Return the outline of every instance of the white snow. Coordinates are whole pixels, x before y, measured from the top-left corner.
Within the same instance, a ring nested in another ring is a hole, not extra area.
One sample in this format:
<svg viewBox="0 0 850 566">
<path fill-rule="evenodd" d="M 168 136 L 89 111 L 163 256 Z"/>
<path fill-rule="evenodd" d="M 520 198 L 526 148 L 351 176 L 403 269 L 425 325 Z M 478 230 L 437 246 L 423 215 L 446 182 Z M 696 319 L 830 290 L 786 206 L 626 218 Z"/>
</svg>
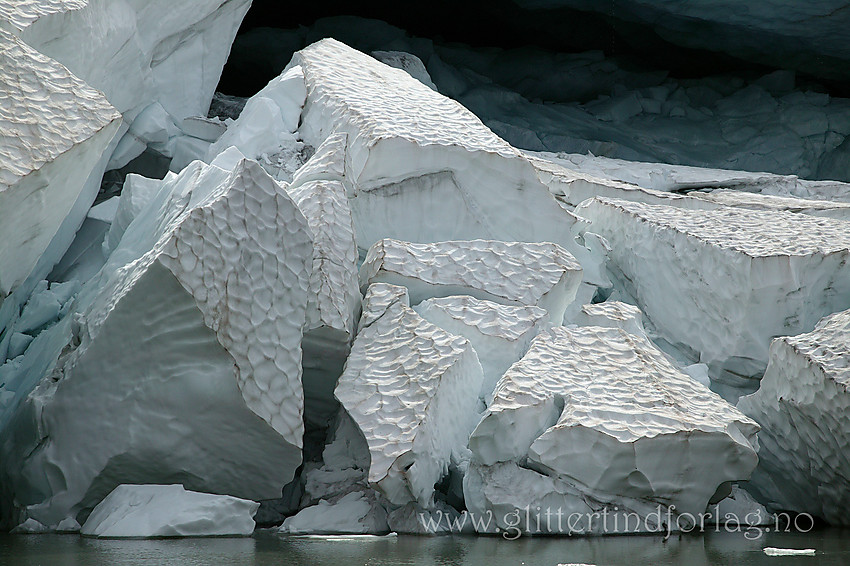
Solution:
<svg viewBox="0 0 850 566">
<path fill-rule="evenodd" d="M 83 536 L 102 538 L 202 537 L 207 536 L 251 536 L 255 526 L 253 518 L 259 506 L 256 502 L 224 495 L 216 495 L 185 490 L 182 485 L 125 485 L 118 486 L 96 506 L 82 527 L 81 532 Z"/>
<path fill-rule="evenodd" d="M 561 323 L 566 309 L 574 299 L 582 279 L 582 268 L 572 255 L 557 244 L 490 241 L 483 240 L 438 242 L 430 244 L 418 244 L 390 239 L 383 239 L 371 247 L 360 270 L 361 289 L 373 283 L 383 282 L 407 286 L 414 305 L 428 298 L 463 294 L 508 305 L 521 306 L 538 306 L 546 310 L 554 323 Z"/>
<path fill-rule="evenodd" d="M 242 160 L 232 172 L 199 163 L 165 181 L 157 195 L 131 223 L 103 271 L 83 288 L 72 316 L 35 338 L 22 364 L 32 365 L 28 380 L 46 376 L 35 391 L 17 384 L 14 390 L 23 403 L 10 426 L 2 457 L 14 469 L 13 488 L 32 502 L 26 512 L 49 527 L 95 504 L 119 483 L 161 482 L 180 476 L 188 488 L 260 500 L 279 496 L 301 461 L 302 432 L 301 337 L 305 322 L 312 254 L 311 235 L 307 222 L 287 193 L 255 163 Z M 28 427 L 38 414 L 39 429 Z M 42 470 L 54 470 L 47 478 Z"/>
<path fill-rule="evenodd" d="M 476 354 L 468 340 L 448 333 L 423 319 L 410 308 L 405 288 L 378 282 L 370 287 L 365 298 L 359 332 L 335 392 L 337 398 L 365 436 L 371 456 L 368 481 L 395 506 L 415 501 L 426 507 L 430 504 L 435 484 L 446 473 L 453 456 L 457 461 L 478 418 L 476 407 L 482 382 L 482 370 Z"/>
<path fill-rule="evenodd" d="M 618 328 L 587 327 L 575 328 L 557 327 L 536 337 L 525 357 L 511 367 L 498 384 L 491 405 L 468 441 L 476 460 L 486 465 L 528 457 L 528 465 L 553 476 L 565 478 L 596 493 L 617 495 L 676 507 L 678 513 L 702 513 L 712 496 L 725 482 L 747 479 L 756 465 L 757 425 L 715 394 L 676 369 L 645 337 L 631 335 Z"/>
<path fill-rule="evenodd" d="M 726 207 L 704 212 L 606 199 L 595 199 L 580 207 L 578 213 L 593 221 L 590 229 L 606 238 L 612 249 L 609 255 L 618 284 L 638 301 L 640 308 L 653 323 L 662 338 L 696 352 L 700 361 L 712 367 L 712 379 L 718 379 L 722 370 L 730 372 L 722 377 L 732 385 L 748 386 L 746 377 L 760 377 L 767 363 L 770 340 L 775 336 L 810 331 L 820 317 L 850 305 L 850 288 L 845 265 L 850 255 L 850 237 L 844 221 L 784 212 L 753 211 Z"/>
<path fill-rule="evenodd" d="M 850 330 L 850 312 L 844 311 L 826 317 L 809 333 L 778 338 L 771 343 L 769 364 L 760 388 L 756 393 L 740 399 L 737 407 L 762 425 L 760 463 L 751 484 L 755 494 L 772 508 L 810 513 L 836 524 L 850 524 L 847 504 L 850 500 L 850 489 L 845 479 L 850 472 L 850 465 L 844 448 L 850 437 L 846 416 L 850 406 L 850 397 L 847 390 L 850 381 L 848 337 Z"/>
<path fill-rule="evenodd" d="M 412 308 L 424 319 L 452 334 L 467 338 L 477 353 L 484 375 L 480 397 L 488 402 L 497 382 L 512 364 L 522 358 L 534 337 L 542 330 L 548 327 L 549 317 L 547 311 L 535 306 L 507 306 L 465 295 L 428 299 Z"/>
</svg>

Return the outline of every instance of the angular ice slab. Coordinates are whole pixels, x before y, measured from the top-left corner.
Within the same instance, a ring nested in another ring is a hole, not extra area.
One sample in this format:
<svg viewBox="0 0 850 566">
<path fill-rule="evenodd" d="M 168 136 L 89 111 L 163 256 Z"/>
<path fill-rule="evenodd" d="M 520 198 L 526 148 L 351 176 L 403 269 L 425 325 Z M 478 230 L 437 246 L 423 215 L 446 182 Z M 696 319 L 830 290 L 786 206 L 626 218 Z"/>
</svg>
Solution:
<svg viewBox="0 0 850 566">
<path fill-rule="evenodd" d="M 307 94 L 299 132 L 302 141 L 315 148 L 332 134 L 347 134 L 346 175 L 353 185 L 352 207 L 359 248 L 365 249 L 385 237 L 414 242 L 428 242 L 477 238 L 510 241 L 544 241 L 558 243 L 575 255 L 585 268 L 585 280 L 597 283 L 595 266 L 601 261 L 574 239 L 580 222 L 555 199 L 524 155 L 485 127 L 479 119 L 460 104 L 432 90 L 403 71 L 388 66 L 333 39 L 324 39 L 295 54 L 289 68 L 303 71 Z"/>
<path fill-rule="evenodd" d="M 785 212 L 768 212 L 731 208 L 697 211 L 608 199 L 595 199 L 578 208 L 578 213 L 592 221 L 592 230 L 606 238 L 613 249 L 610 254 L 616 279 L 633 297 L 664 339 L 675 345 L 682 345 L 698 354 L 700 361 L 713 367 L 713 379 L 722 369 L 738 377 L 760 377 L 767 364 L 769 343 L 773 336 L 795 334 L 811 330 L 821 316 L 850 307 L 850 235 L 847 222 Z M 731 384 L 746 384 L 748 380 L 734 379 Z"/>
<path fill-rule="evenodd" d="M 216 495 L 185 490 L 182 485 L 125 485 L 117 487 L 95 507 L 80 531 L 83 536 L 102 538 L 202 537 L 213 536 L 250 536 L 255 528 L 254 516 L 259 506 L 256 502 L 224 495 Z"/>
<path fill-rule="evenodd" d="M 482 370 L 476 354 L 468 340 L 448 333 L 423 319 L 410 308 L 406 289 L 378 282 L 370 287 L 365 298 L 359 332 L 335 392 L 337 398 L 365 436 L 371 456 L 368 479 L 395 506 L 414 501 L 428 507 L 434 492 L 434 485 L 446 472 L 453 458 L 457 461 L 479 417 L 476 408 L 482 383 Z"/>
<path fill-rule="evenodd" d="M 254 162 L 242 160 L 230 171 L 196 162 L 178 175 L 167 178 L 156 196 L 129 225 L 106 267 L 81 290 L 74 312 L 43 334 L 66 340 L 29 349 L 37 355 L 54 347 L 56 357 L 35 375 L 46 376 L 34 391 L 17 388 L 16 395 L 25 397 L 13 421 L 4 431 L 2 462 L 16 500 L 27 506 L 27 514 L 50 527 L 95 505 L 120 483 L 168 483 L 178 480 L 190 489 L 258 500 L 277 498 L 301 462 L 302 419 L 301 349 L 312 260 L 312 237 L 307 221 L 287 193 Z"/>
<path fill-rule="evenodd" d="M 55 252 L 54 262 L 58 261 L 71 242 L 96 195 L 105 162 L 102 157 L 118 131 L 121 121 L 120 115 L 99 92 L 87 85 L 60 64 L 40 54 L 0 27 L 0 133 L 0 272 L 0 302 L 30 274 L 64 222 L 69 224 L 68 233 Z M 50 271 L 51 263 L 38 275 L 43 278 Z"/>
<path fill-rule="evenodd" d="M 850 440 L 850 393 L 850 310 L 827 316 L 809 333 L 775 339 L 770 347 L 770 361 L 759 391 L 740 400 L 737 408 L 760 423 L 760 463 L 748 487 L 770 508 L 808 513 L 838 525 L 850 525 L 850 459 L 846 448 Z"/>
<path fill-rule="evenodd" d="M 297 534 L 324 534 L 329 535 L 352 534 L 385 534 L 389 531 L 386 511 L 377 503 L 375 492 L 351 492 L 333 501 L 323 499 L 316 505 L 304 508 L 295 515 L 287 518 L 279 529 L 280 533 Z"/>
<path fill-rule="evenodd" d="M 648 340 L 616 328 L 589 327 L 575 328 L 557 327 L 536 337 L 524 358 L 512 366 L 498 384 L 488 411 L 469 439 L 469 446 L 478 461 L 486 465 L 528 457 L 528 465 L 552 476 L 565 478 L 596 493 L 612 494 L 676 507 L 677 512 L 700 513 L 725 482 L 747 479 L 758 461 L 755 449 L 757 425 L 719 397 L 675 368 Z"/>
<path fill-rule="evenodd" d="M 206 115 L 233 39 L 250 4 L 250 0 L 192 0 L 177 2 L 165 0 L 34 0 L 0 0 L 0 26 L 11 30 L 32 47 L 68 67 L 74 74 L 99 91 L 122 113 L 130 128 L 115 153 L 122 158 L 113 166 L 120 167 L 144 150 L 146 143 L 168 141 L 169 136 L 179 132 L 177 125 L 186 117 Z"/>
<path fill-rule="evenodd" d="M 547 312 L 539 307 L 531 306 L 520 307 L 504 305 L 464 295 L 430 299 L 414 307 L 415 311 L 426 320 L 453 334 L 467 338 L 475 350 L 482 366 L 484 378 L 480 397 L 488 401 L 497 382 L 509 367 L 525 354 L 533 338 L 548 326 L 549 317 Z"/>
<path fill-rule="evenodd" d="M 428 298 L 467 294 L 476 298 L 513 306 L 539 306 L 548 312 L 553 323 L 561 323 L 566 309 L 574 299 L 582 278 L 582 268 L 571 254 L 557 244 L 490 241 L 481 240 L 440 242 L 429 244 L 417 244 L 384 238 L 371 247 L 360 270 L 361 289 L 375 282 L 385 282 L 408 287 L 412 305 Z"/>
</svg>

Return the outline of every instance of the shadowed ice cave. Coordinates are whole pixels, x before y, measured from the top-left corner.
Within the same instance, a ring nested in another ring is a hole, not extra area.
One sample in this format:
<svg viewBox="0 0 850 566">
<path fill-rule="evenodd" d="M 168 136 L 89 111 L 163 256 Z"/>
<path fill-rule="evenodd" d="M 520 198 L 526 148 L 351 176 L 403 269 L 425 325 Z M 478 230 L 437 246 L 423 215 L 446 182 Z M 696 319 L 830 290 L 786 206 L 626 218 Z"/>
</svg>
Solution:
<svg viewBox="0 0 850 566">
<path fill-rule="evenodd" d="M 554 1 L 442 2 L 412 5 L 386 2 L 298 5 L 281 12 L 274 2 L 254 2 L 240 30 L 218 88 L 221 93 L 241 97 L 251 96 L 282 71 L 294 52 L 323 37 L 333 37 L 365 52 L 402 51 L 418 56 L 439 91 L 463 103 L 499 135 L 521 149 L 738 170 L 764 171 L 810 179 L 850 180 L 850 86 L 843 43 L 829 39 L 848 24 L 841 11 L 830 13 L 826 7 L 773 7 L 784 15 L 781 22 L 711 13 L 676 14 L 676 7 L 660 1 L 654 9 L 634 10 L 627 1 L 617 1 L 601 12 L 594 4 L 577 0 Z M 748 7 L 754 17 L 777 2 L 771 0 Z M 820 8 L 819 26 L 805 23 Z M 807 36 L 816 28 L 821 42 Z"/>
</svg>

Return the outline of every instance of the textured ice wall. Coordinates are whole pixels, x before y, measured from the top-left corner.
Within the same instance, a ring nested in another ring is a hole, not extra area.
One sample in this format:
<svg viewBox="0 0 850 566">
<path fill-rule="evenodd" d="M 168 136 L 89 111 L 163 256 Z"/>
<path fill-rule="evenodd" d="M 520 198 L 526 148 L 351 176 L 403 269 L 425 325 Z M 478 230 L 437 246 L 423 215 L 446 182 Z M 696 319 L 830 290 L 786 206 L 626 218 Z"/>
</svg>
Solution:
<svg viewBox="0 0 850 566">
<path fill-rule="evenodd" d="M 0 222 L 0 301 L 27 278 L 44 252 L 79 199 L 88 198 L 84 208 L 69 221 L 74 222 L 73 232 L 79 227 L 96 193 L 86 185 L 90 177 L 102 175 L 102 153 L 108 148 L 120 125 L 120 115 L 99 92 L 87 85 L 60 64 L 40 54 L 9 33 L 0 29 L 0 98 L 4 101 L 0 108 Z M 39 277 L 45 276 L 51 265 Z M 71 234 L 65 245 L 69 245 Z"/>
<path fill-rule="evenodd" d="M 302 431 L 301 338 L 304 325 L 312 259 L 311 233 L 305 219 L 287 193 L 255 163 L 242 160 L 231 172 L 197 163 L 167 180 L 153 201 L 131 223 L 103 271 L 83 288 L 75 312 L 56 331 L 68 346 L 34 392 L 16 391 L 25 398 L 12 423 L 3 432 L 3 460 L 15 498 L 31 516 L 49 527 L 95 504 L 119 483 L 182 482 L 187 488 L 260 500 L 277 497 L 301 461 Z"/>
<path fill-rule="evenodd" d="M 371 457 L 368 479 L 393 505 L 403 505 L 412 501 L 428 507 L 433 496 L 435 483 L 446 473 L 451 460 L 458 461 L 479 416 L 476 407 L 482 382 L 482 370 L 477 357 L 468 340 L 448 333 L 423 319 L 408 306 L 407 292 L 404 288 L 378 282 L 370 287 L 365 298 L 359 332 L 335 392 L 337 398 L 365 436 Z"/>
<path fill-rule="evenodd" d="M 762 425 L 760 435 L 760 464 L 749 485 L 771 508 L 810 513 L 837 525 L 850 525 L 850 485 L 847 480 L 850 475 L 850 462 L 846 448 L 850 439 L 847 415 L 850 408 L 848 389 L 850 382 L 848 335 L 850 331 L 850 312 L 844 311 L 826 317 L 809 333 L 778 338 L 771 344 L 769 364 L 759 390 L 751 395 L 740 399 L 737 407 Z"/>
<path fill-rule="evenodd" d="M 609 254 L 622 286 L 638 300 L 640 306 L 664 339 L 697 352 L 700 361 L 742 377 L 759 377 L 766 367 L 771 337 L 809 331 L 822 316 L 850 306 L 850 289 L 845 264 L 850 254 L 850 238 L 844 221 L 783 212 L 756 211 L 725 207 L 705 212 L 597 198 L 580 207 L 579 213 L 592 221 L 592 230 L 604 236 L 613 248 Z M 738 379 L 732 384 L 746 384 Z"/>
</svg>

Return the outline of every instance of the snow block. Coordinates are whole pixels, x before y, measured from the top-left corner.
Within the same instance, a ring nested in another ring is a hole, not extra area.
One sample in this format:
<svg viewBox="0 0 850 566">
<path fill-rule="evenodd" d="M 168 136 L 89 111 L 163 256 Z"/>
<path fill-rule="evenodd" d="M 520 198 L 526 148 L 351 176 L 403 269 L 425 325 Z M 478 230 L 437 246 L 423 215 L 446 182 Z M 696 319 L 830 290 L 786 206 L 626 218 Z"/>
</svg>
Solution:
<svg viewBox="0 0 850 566">
<path fill-rule="evenodd" d="M 379 283 L 371 286 L 366 294 L 359 332 L 335 392 L 336 397 L 365 436 L 371 458 L 368 479 L 392 504 L 400 506 L 412 501 L 427 507 L 431 502 L 435 484 L 446 473 L 453 458 L 457 461 L 479 417 L 476 408 L 482 381 L 482 370 L 476 354 L 468 340 L 448 333 L 423 319 L 408 306 L 407 292 L 403 287 Z"/>
<path fill-rule="evenodd" d="M 850 486 L 847 481 L 850 470 L 850 461 L 846 448 L 850 438 L 850 427 L 847 420 L 850 405 L 848 361 L 850 357 L 850 310 L 827 316 L 809 333 L 778 338 L 771 344 L 768 367 L 758 392 L 740 399 L 738 408 L 761 424 L 760 443 L 760 463 L 748 487 L 770 508 L 808 513 L 826 520 L 835 525 L 850 525 Z"/>
<path fill-rule="evenodd" d="M 532 242 L 543 241 L 561 244 L 585 264 L 586 278 L 595 284 L 593 265 L 600 263 L 574 236 L 581 222 L 560 204 L 541 181 L 526 157 L 483 125 L 479 119 L 460 104 L 432 90 L 402 70 L 392 68 L 333 39 L 324 39 L 295 54 L 289 69 L 301 68 L 307 92 L 299 133 L 305 143 L 315 148 L 335 133 L 347 135 L 346 176 L 353 185 L 351 203 L 359 248 L 364 250 L 385 237 L 420 243 L 478 238 L 494 240 Z"/>
<path fill-rule="evenodd" d="M 0 97 L 3 101 L 0 110 L 0 218 L 0 302 L 28 277 L 68 216 L 74 225 L 64 245 L 66 249 L 94 199 L 97 189 L 87 190 L 89 177 L 97 177 L 98 187 L 102 170 L 102 156 L 119 130 L 122 118 L 101 93 L 90 87 L 60 64 L 39 53 L 8 32 L 0 28 Z M 75 205 L 79 199 L 89 199 L 79 211 Z M 57 249 L 56 260 L 65 252 Z M 51 265 L 39 277 L 46 277 Z"/>
<path fill-rule="evenodd" d="M 165 483 L 179 479 L 187 488 L 259 500 L 277 497 L 301 462 L 303 395 L 301 381 L 301 346 L 313 253 L 309 225 L 289 195 L 254 162 L 240 161 L 231 172 L 197 162 L 178 175 L 165 180 L 156 197 L 137 215 L 101 273 L 82 288 L 73 313 L 42 335 L 59 333 L 66 341 L 53 346 L 58 357 L 37 375 L 46 375 L 34 391 L 16 390 L 23 400 L 13 422 L 2 432 L 3 466 L 16 500 L 26 504 L 28 515 L 49 526 L 92 507 L 120 483 Z M 46 349 L 30 347 L 36 357 Z"/>
<path fill-rule="evenodd" d="M 497 382 L 512 364 L 522 358 L 534 337 L 548 326 L 549 317 L 547 312 L 539 307 L 531 306 L 520 307 L 503 305 L 469 296 L 451 296 L 442 298 L 429 299 L 414 307 L 414 311 L 430 322 L 452 334 L 467 338 L 475 350 L 481 363 L 484 375 L 481 397 L 488 403 Z"/>
<path fill-rule="evenodd" d="M 537 337 L 524 358 L 512 366 L 498 384 L 490 407 L 470 438 L 469 446 L 478 462 L 487 465 L 526 458 L 529 466 L 553 477 L 564 478 L 594 493 L 617 495 L 674 507 L 677 513 L 702 513 L 713 496 L 727 482 L 747 479 L 757 463 L 755 436 L 758 426 L 718 396 L 675 368 L 648 340 L 616 328 L 589 327 L 575 328 L 557 327 Z"/>
<path fill-rule="evenodd" d="M 206 115 L 232 42 L 242 20 L 250 5 L 250 0 L 194 0 L 176 3 L 165 0 L 30 0 L 5 0 L 0 3 L 0 27 L 6 27 L 35 49 L 61 63 L 92 87 L 102 92 L 130 126 L 151 104 L 161 107 L 165 120 L 159 123 L 175 130 L 185 117 Z M 124 163 L 141 153 L 147 143 L 161 143 L 159 127 L 151 139 L 130 132 L 124 137 L 132 151 L 123 153 Z"/>
</svg>

